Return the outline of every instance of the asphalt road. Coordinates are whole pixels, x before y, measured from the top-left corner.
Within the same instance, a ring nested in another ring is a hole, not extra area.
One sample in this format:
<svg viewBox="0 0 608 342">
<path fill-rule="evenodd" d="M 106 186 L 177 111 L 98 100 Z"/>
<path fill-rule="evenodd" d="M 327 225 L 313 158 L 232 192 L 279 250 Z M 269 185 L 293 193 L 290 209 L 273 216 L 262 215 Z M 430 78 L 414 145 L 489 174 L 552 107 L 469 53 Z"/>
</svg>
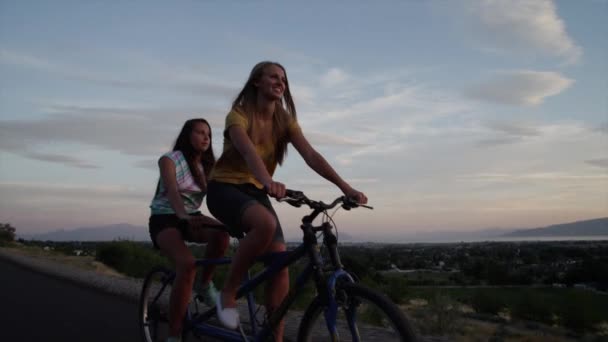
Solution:
<svg viewBox="0 0 608 342">
<path fill-rule="evenodd" d="M 33 271 L 24 266 L 15 264 L 0 257 L 0 342 L 66 341 L 107 342 L 140 341 L 137 315 L 138 311 L 136 302 L 116 295 L 107 294 L 76 283 Z M 293 313 L 286 321 L 286 338 L 295 336 L 301 318 Z M 187 342 L 199 341 L 193 335 L 189 335 Z M 204 337 L 204 341 L 218 341 L 218 340 Z"/>
<path fill-rule="evenodd" d="M 82 287 L 70 282 L 38 273 L 0 258 L 0 341 L 8 342 L 51 341 L 73 341 L 102 342 L 139 341 L 137 321 L 137 306 L 135 302 Z"/>
</svg>

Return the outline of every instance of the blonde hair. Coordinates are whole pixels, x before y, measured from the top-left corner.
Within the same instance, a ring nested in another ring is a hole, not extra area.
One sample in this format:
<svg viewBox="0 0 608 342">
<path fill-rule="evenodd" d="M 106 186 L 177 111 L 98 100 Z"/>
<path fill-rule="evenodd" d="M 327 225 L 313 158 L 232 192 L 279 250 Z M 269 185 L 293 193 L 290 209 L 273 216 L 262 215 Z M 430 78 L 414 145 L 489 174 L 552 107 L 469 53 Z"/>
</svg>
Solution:
<svg viewBox="0 0 608 342">
<path fill-rule="evenodd" d="M 232 108 L 245 114 L 251 123 L 248 132 L 250 138 L 253 126 L 253 114 L 257 107 L 258 89 L 255 84 L 262 76 L 268 66 L 276 66 L 282 69 L 285 75 L 285 90 L 282 98 L 278 101 L 273 117 L 273 137 L 276 148 L 276 160 L 281 165 L 287 153 L 287 145 L 289 141 L 288 133 L 289 115 L 293 120 L 297 120 L 297 115 L 294 102 L 291 95 L 286 71 L 284 67 L 277 62 L 263 61 L 254 66 L 245 85 L 233 102 Z"/>
</svg>

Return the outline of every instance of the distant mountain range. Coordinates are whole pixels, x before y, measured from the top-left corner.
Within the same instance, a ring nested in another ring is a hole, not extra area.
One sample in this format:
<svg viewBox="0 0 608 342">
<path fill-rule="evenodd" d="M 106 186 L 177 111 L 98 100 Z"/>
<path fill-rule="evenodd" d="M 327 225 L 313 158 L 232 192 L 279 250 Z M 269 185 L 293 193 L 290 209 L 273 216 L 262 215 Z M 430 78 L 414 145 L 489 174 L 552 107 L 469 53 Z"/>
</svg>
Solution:
<svg viewBox="0 0 608 342">
<path fill-rule="evenodd" d="M 412 233 L 407 235 L 383 237 L 379 236 L 364 237 L 351 235 L 340 231 L 339 235 L 340 241 L 353 243 L 374 241 L 381 242 L 407 243 L 420 242 L 442 242 L 506 240 L 510 238 L 519 239 L 523 238 L 548 237 L 579 237 L 608 236 L 608 217 L 529 229 L 511 229 L 499 228 L 476 231 L 455 231 Z M 110 241 L 120 239 L 136 241 L 150 241 L 148 227 L 125 224 L 114 224 L 105 226 L 91 227 L 84 227 L 68 230 L 59 230 L 41 234 L 18 234 L 19 238 L 47 241 Z M 292 241 L 301 241 L 300 236 Z"/>
<path fill-rule="evenodd" d="M 521 229 L 508 233 L 502 235 L 505 237 L 559 237 L 582 236 L 608 236 L 608 217 L 604 218 L 601 218 L 562 224 L 558 224 L 545 227 L 530 229 Z"/>
<path fill-rule="evenodd" d="M 59 230 L 41 234 L 37 234 L 19 235 L 19 237 L 30 240 L 53 241 L 109 241 L 121 239 L 136 241 L 150 241 L 148 227 L 131 225 L 123 223 L 96 227 L 84 227 L 68 230 Z"/>
</svg>

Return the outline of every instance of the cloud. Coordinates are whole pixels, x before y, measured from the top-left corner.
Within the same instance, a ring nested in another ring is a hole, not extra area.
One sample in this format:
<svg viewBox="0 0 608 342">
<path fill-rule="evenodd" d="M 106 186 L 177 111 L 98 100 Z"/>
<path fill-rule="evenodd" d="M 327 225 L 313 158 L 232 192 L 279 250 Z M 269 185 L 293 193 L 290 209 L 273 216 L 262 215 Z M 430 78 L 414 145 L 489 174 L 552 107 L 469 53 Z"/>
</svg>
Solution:
<svg viewBox="0 0 608 342">
<path fill-rule="evenodd" d="M 149 157 L 156 156 L 168 150 L 176 137 L 183 122 L 195 116 L 187 113 L 201 112 L 201 109 L 157 109 L 135 108 L 117 108 L 98 106 L 87 106 L 55 104 L 46 106 L 43 110 L 51 114 L 39 119 L 0 120 L 0 150 L 18 154 L 26 158 L 63 164 L 67 166 L 83 168 L 94 168 L 98 166 L 80 159 L 78 155 L 70 156 L 55 153 L 41 154 L 38 149 L 53 143 L 82 144 L 122 153 L 128 155 Z M 210 114 L 205 116 L 213 127 L 223 127 L 224 109 L 208 109 L 202 111 Z M 215 149 L 221 140 L 221 134 L 214 134 Z"/>
<path fill-rule="evenodd" d="M 570 141 L 574 140 L 577 141 L 584 140 L 585 136 L 594 131 L 589 127 L 589 126 L 577 121 L 565 121 L 561 122 L 547 123 L 537 128 L 542 135 L 554 141 Z"/>
<path fill-rule="evenodd" d="M 592 137 L 591 133 L 595 133 L 597 129 L 581 123 L 573 121 L 566 121 L 550 123 L 535 124 L 518 121 L 494 121 L 483 123 L 479 126 L 480 130 L 476 132 L 477 136 L 482 138 L 474 144 L 479 147 L 484 147 L 534 141 L 543 144 L 563 143 L 578 144 L 587 137 Z"/>
<path fill-rule="evenodd" d="M 403 86 L 390 92 L 384 92 L 367 98 L 359 99 L 351 104 L 346 106 L 341 106 L 337 108 L 333 106 L 322 111 L 321 116 L 315 119 L 315 123 L 319 124 L 331 121 L 345 120 L 364 115 L 371 115 L 376 116 L 380 113 L 384 113 L 388 116 L 393 115 L 399 110 L 405 110 L 413 108 L 424 108 L 429 96 L 425 96 L 423 90 L 416 86 Z"/>
<path fill-rule="evenodd" d="M 469 0 L 467 8 L 470 14 L 477 19 L 482 28 L 476 31 L 485 35 L 487 41 L 498 48 L 509 50 L 514 49 L 521 51 L 534 51 L 549 56 L 559 57 L 567 63 L 576 63 L 583 54 L 582 48 L 578 46 L 568 34 L 563 20 L 559 17 L 554 2 L 550 0 L 487 0 L 483 1 Z"/>
<path fill-rule="evenodd" d="M 327 189 L 328 181 L 324 179 L 317 177 L 313 179 L 298 179 L 290 183 L 299 188 L 306 189 L 313 188 L 311 187 L 318 188 Z M 355 184 L 359 185 L 368 184 L 377 184 L 381 182 L 381 180 L 377 178 L 349 178 L 344 180 L 351 184 Z"/>
<path fill-rule="evenodd" d="M 608 170 L 608 158 L 602 158 L 600 159 L 596 159 L 586 160 L 585 162 L 591 165 L 598 167 L 603 168 Z"/>
<path fill-rule="evenodd" d="M 42 155 L 40 147 L 49 146 L 48 142 L 70 144 L 80 144 L 109 151 L 117 151 L 126 155 L 152 159 L 168 149 L 177 135 L 180 125 L 193 115 L 186 114 L 204 112 L 214 129 L 223 127 L 226 107 L 194 108 L 148 108 L 138 105 L 113 106 L 112 104 L 79 102 L 42 103 L 32 100 L 43 115 L 40 119 L 24 119 L 0 120 L 0 149 L 32 159 L 63 164 L 70 167 L 88 168 L 97 166 L 84 155 L 70 155 L 71 159 L 57 151 L 44 151 L 50 155 Z M 393 86 L 377 96 L 370 93 L 367 98 L 343 109 L 341 104 L 318 97 L 324 94 L 315 87 L 301 86 L 307 99 L 319 99 L 313 103 L 318 113 L 300 115 L 303 126 L 313 126 L 305 131 L 314 145 L 338 146 L 355 149 L 352 156 L 368 155 L 374 151 L 384 151 L 384 147 L 371 148 L 372 145 L 400 146 L 397 128 L 402 124 L 399 113 L 412 106 L 425 110 L 426 114 L 436 112 L 442 102 L 428 95 L 426 91 L 410 85 L 399 86 L 399 82 L 393 82 Z M 395 81 L 410 74 L 403 71 L 380 73 L 374 77 L 349 77 L 349 86 L 359 91 L 366 90 L 372 80 L 376 83 L 389 77 Z M 323 123 L 340 121 L 349 117 L 348 125 L 354 127 L 357 133 L 347 136 L 338 134 Z M 145 160 L 134 160 L 133 166 L 153 170 L 157 168 L 156 162 Z M 391 118 L 378 122 L 367 114 L 375 116 L 383 112 Z M 216 150 L 221 147 L 221 134 L 214 133 L 214 143 Z M 180 82 L 189 82 L 194 79 L 177 72 Z M 379 125 L 382 132 L 374 128 Z M 299 112 L 305 112 L 304 105 Z M 356 140 L 348 136 L 356 136 Z"/>
<path fill-rule="evenodd" d="M 519 71 L 500 72 L 493 78 L 473 86 L 465 90 L 465 95 L 473 99 L 501 104 L 512 105 L 532 106 L 541 104 L 548 97 L 559 94 L 573 84 L 574 80 L 567 78 L 556 72 L 547 72 L 524 70 Z"/>
<path fill-rule="evenodd" d="M 226 98 L 233 96 L 238 90 L 238 85 L 227 83 L 220 77 L 214 77 L 208 73 L 202 72 L 197 68 L 191 67 L 175 67 L 153 61 L 132 60 L 122 61 L 123 65 L 129 65 L 129 70 L 118 69 L 114 71 L 104 71 L 91 67 L 68 64 L 39 57 L 29 53 L 0 48 L 0 64 L 4 64 L 26 68 L 49 73 L 65 79 L 83 81 L 88 83 L 113 87 L 143 89 L 161 89 L 176 90 L 197 95 L 212 96 L 219 96 Z"/>
<path fill-rule="evenodd" d="M 290 89 L 295 102 L 297 107 L 300 108 L 303 106 L 314 105 L 315 103 L 315 97 L 316 97 L 314 88 L 312 87 L 302 85 L 295 83 L 297 84 L 290 84 Z"/>
<path fill-rule="evenodd" d="M 337 161 L 342 165 L 348 166 L 353 164 L 355 158 L 360 158 L 369 156 L 378 158 L 384 156 L 384 160 L 390 159 L 391 157 L 400 155 L 405 147 L 405 143 L 394 143 L 396 142 L 388 143 L 394 139 L 390 138 L 379 141 L 372 145 L 352 150 L 348 152 L 341 154 L 336 157 Z"/>
<path fill-rule="evenodd" d="M 349 75 L 341 69 L 337 68 L 330 68 L 325 74 L 321 76 L 320 81 L 321 86 L 326 87 L 332 87 L 341 84 L 345 82 L 349 79 Z"/>
<path fill-rule="evenodd" d="M 139 191 L 128 186 L 112 185 L 79 184 L 57 183 L 31 182 L 9 182 L 1 181 L 0 188 L 3 194 L 25 198 L 31 197 L 34 202 L 38 198 L 71 198 L 77 200 L 96 198 L 127 198 L 140 200 L 143 199 L 147 200 L 151 199 L 151 195 L 149 191 Z"/>
<path fill-rule="evenodd" d="M 594 128 L 593 130 L 601 133 L 608 134 L 608 122 L 601 124 Z"/>
<path fill-rule="evenodd" d="M 0 48 L 0 63 L 5 64 L 14 65 L 38 69 L 53 71 L 58 71 L 58 68 L 48 61 L 31 55 L 9 50 L 4 49 Z"/>
<path fill-rule="evenodd" d="M 305 133 L 308 140 L 310 140 L 313 145 L 321 145 L 344 146 L 366 146 L 370 144 L 368 142 L 360 141 L 356 141 L 350 138 L 345 137 L 336 135 L 329 134 L 321 132 L 312 131 L 308 131 Z"/>
<path fill-rule="evenodd" d="M 539 130 L 534 127 L 522 123 L 514 122 L 491 122 L 486 125 L 490 128 L 496 131 L 504 133 L 511 136 L 524 136 L 522 137 L 536 136 L 540 135 Z"/>
<path fill-rule="evenodd" d="M 71 65 L 67 65 L 29 54 L 23 52 L 4 49 L 0 49 L 0 63 L 15 66 L 56 74 L 63 78 L 70 79 L 84 80 L 92 83 L 105 84 L 112 86 L 125 87 L 133 87 L 142 86 L 141 82 L 130 81 L 123 78 L 115 77 L 108 73 L 90 70 L 77 66 Z"/>
<path fill-rule="evenodd" d="M 501 137 L 490 138 L 479 140 L 476 144 L 476 146 L 481 147 L 492 147 L 501 145 L 514 144 L 522 141 L 523 139 L 521 137 L 507 136 L 503 136 Z"/>
<path fill-rule="evenodd" d="M 100 168 L 99 166 L 92 164 L 74 157 L 64 155 L 43 153 L 31 152 L 26 152 L 21 155 L 31 159 L 38 160 L 48 162 L 57 163 L 69 166 L 78 167 L 76 168 L 95 169 Z"/>
<path fill-rule="evenodd" d="M 317 57 L 301 51 L 285 47 L 276 43 L 276 41 L 269 39 L 265 36 L 261 37 L 255 35 L 253 32 L 234 31 L 232 32 L 223 32 L 223 39 L 230 44 L 226 47 L 236 52 L 237 51 L 244 55 L 250 54 L 253 50 L 262 56 L 272 56 L 273 61 L 283 61 L 282 64 L 287 67 L 289 73 L 295 69 L 288 66 L 287 60 L 296 65 L 322 65 L 326 63 Z M 254 65 L 248 65 L 249 69 Z"/>
<path fill-rule="evenodd" d="M 477 142 L 476 145 L 480 147 L 490 147 L 499 145 L 512 144 L 523 141 L 528 138 L 540 136 L 541 135 L 541 131 L 532 125 L 519 122 L 495 121 L 483 124 L 483 125 L 491 130 L 491 138 L 485 138 Z"/>
<path fill-rule="evenodd" d="M 519 174 L 511 173 L 482 173 L 461 177 L 462 178 L 488 182 L 511 183 L 534 182 L 541 181 L 553 182 L 570 181 L 577 181 L 592 182 L 608 180 L 608 175 L 586 174 L 573 174 L 558 172 L 534 172 L 530 173 L 523 173 Z"/>
<path fill-rule="evenodd" d="M 291 82 L 292 92 L 297 99 L 298 108 L 304 101 L 304 105 L 313 105 L 323 102 L 331 102 L 340 106 L 355 103 L 367 98 L 372 94 L 377 97 L 379 91 L 385 94 L 393 94 L 406 87 L 414 86 L 413 74 L 431 70 L 432 68 L 418 66 L 414 68 L 393 68 L 385 70 L 378 70 L 362 74 L 348 73 L 339 67 L 333 67 L 320 69 L 312 67 L 297 69 L 296 73 L 298 82 Z"/>
<path fill-rule="evenodd" d="M 156 171 L 158 171 L 158 159 L 147 159 L 143 160 L 139 160 L 133 164 L 135 167 Z"/>
<path fill-rule="evenodd" d="M 331 146 L 346 146 L 350 148 L 331 151 L 338 153 L 332 158 L 342 165 L 350 165 L 363 159 L 367 160 L 402 154 L 411 142 L 421 138 L 436 137 L 454 131 L 454 126 L 445 127 L 442 119 L 449 115 L 454 121 L 458 115 L 470 115 L 471 106 L 468 101 L 445 90 L 412 81 L 412 70 L 398 69 L 393 72 L 389 70 L 382 70 L 369 74 L 348 74 L 348 82 L 338 87 L 358 96 L 348 101 L 338 100 L 333 95 L 327 98 L 322 90 L 318 90 L 315 98 L 319 99 L 317 107 L 300 109 L 300 123 L 313 144 L 327 144 Z M 345 132 L 344 136 L 337 136 L 335 132 L 340 133 Z M 319 137 L 317 133 L 326 135 Z"/>
<path fill-rule="evenodd" d="M 93 181 L 83 184 L 79 184 L 35 182 L 14 182 L 0 181 L 0 217 L 14 224 L 21 233 L 46 231 L 54 229 L 121 222 L 129 222 L 133 224 L 144 225 L 149 214 L 148 206 L 153 195 L 154 188 L 139 189 L 131 186 L 111 185 L 101 185 Z"/>
</svg>

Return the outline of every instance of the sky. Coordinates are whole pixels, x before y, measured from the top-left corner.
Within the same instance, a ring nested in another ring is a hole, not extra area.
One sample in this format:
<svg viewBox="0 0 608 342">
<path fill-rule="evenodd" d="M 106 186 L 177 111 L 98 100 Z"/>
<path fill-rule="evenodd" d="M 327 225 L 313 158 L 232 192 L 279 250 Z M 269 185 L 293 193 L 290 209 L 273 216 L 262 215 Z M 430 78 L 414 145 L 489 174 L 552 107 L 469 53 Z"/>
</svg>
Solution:
<svg viewBox="0 0 608 342">
<path fill-rule="evenodd" d="M 280 62 L 286 69 L 300 124 L 306 137 L 349 184 L 366 193 L 374 210 L 337 211 L 333 217 L 341 232 L 372 240 L 387 240 L 426 232 L 532 227 L 608 216 L 608 0 L 489 0 L 331 1 L 15 1 L 0 0 L 0 222 L 10 222 L 20 234 L 120 223 L 148 226 L 149 206 L 158 178 L 157 159 L 171 148 L 185 120 L 203 116 L 212 124 L 214 154 L 221 155 L 224 118 L 255 64 L 264 60 Z M 285 162 L 273 178 L 326 203 L 340 195 L 339 189 L 310 169 L 292 147 Z M 275 203 L 287 238 L 299 237 L 299 220 L 307 211 Z"/>
</svg>

